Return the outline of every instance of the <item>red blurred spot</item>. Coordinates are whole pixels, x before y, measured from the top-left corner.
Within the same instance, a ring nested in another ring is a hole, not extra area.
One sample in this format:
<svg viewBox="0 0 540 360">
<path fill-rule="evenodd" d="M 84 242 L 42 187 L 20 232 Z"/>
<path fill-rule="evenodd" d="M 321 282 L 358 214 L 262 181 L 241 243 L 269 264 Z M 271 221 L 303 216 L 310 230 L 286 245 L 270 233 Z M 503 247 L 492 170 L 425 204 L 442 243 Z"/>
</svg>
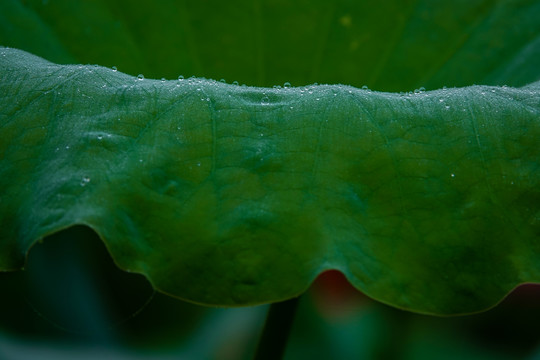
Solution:
<svg viewBox="0 0 540 360">
<path fill-rule="evenodd" d="M 336 270 L 329 270 L 320 274 L 314 282 L 311 288 L 311 294 L 316 307 L 322 315 L 329 320 L 333 320 L 338 321 L 348 317 L 359 310 L 359 309 L 366 300 L 366 297 L 352 286 L 341 272 Z"/>
</svg>

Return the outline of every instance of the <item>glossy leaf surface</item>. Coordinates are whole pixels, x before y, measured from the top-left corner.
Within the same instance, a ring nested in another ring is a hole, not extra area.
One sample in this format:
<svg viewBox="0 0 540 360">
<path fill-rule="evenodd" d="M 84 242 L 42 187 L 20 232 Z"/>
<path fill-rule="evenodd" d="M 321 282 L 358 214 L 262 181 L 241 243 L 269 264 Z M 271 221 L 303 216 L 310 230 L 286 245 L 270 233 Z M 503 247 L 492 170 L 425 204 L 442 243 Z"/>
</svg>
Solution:
<svg viewBox="0 0 540 360">
<path fill-rule="evenodd" d="M 281 300 L 302 293 L 321 270 L 340 269 L 356 288 L 381 301 L 418 312 L 448 314 L 476 311 L 492 306 L 520 282 L 540 281 L 539 167 L 540 101 L 539 82 L 520 88 L 476 86 L 411 94 L 378 93 L 340 85 L 277 89 L 242 87 L 201 79 L 178 81 L 143 80 L 99 66 L 58 66 L 18 50 L 2 49 L 0 95 L 2 101 L 0 154 L 1 220 L 0 263 L 4 271 L 21 267 L 28 249 L 36 239 L 75 224 L 86 224 L 95 230 L 103 239 L 120 267 L 145 274 L 158 290 L 202 304 L 236 306 Z"/>
</svg>

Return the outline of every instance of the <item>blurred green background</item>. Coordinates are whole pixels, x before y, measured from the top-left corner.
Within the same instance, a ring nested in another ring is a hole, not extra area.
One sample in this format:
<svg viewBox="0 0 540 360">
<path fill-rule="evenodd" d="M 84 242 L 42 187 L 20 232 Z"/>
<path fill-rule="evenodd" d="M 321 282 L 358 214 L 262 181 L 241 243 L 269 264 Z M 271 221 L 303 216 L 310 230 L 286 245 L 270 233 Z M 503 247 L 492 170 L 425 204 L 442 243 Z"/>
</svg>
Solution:
<svg viewBox="0 0 540 360">
<path fill-rule="evenodd" d="M 410 91 L 422 87 L 429 89 L 476 84 L 520 86 L 540 79 L 540 0 L 468 0 L 292 1 L 145 1 L 1 0 L 0 5 L 0 45 L 19 48 L 59 63 L 88 63 L 111 67 L 133 75 L 142 73 L 148 78 L 168 78 L 199 76 L 259 86 L 283 85 L 287 81 L 297 86 L 313 83 L 341 83 L 383 91 Z M 99 238 L 87 228 L 78 227 L 50 236 L 31 250 L 25 272 L 0 273 L 0 359 L 250 359 L 264 321 L 267 306 L 233 309 L 215 309 L 189 304 L 155 292 L 143 277 L 118 271 Z M 292 359 L 540 359 L 540 287 L 532 285 L 521 286 L 496 308 L 484 313 L 465 317 L 439 318 L 410 314 L 375 302 L 352 290 L 338 273 L 325 274 L 302 299 L 285 358 Z"/>
<path fill-rule="evenodd" d="M 2 290 L 0 318 L 0 359 L 134 359 L 250 359 L 253 354 L 268 306 L 231 309 L 208 308 L 191 304 L 155 292 L 142 276 L 126 273 L 116 268 L 101 240 L 87 227 L 75 227 L 50 237 L 35 245 L 29 255 L 26 271 L 0 274 L 0 286 Z M 442 318 L 420 315 L 398 310 L 376 302 L 357 292 L 337 273 L 324 273 L 301 299 L 287 351 L 287 359 L 540 359 L 539 325 L 540 321 L 540 286 L 521 286 L 495 308 L 484 313 L 461 317 Z"/>
</svg>

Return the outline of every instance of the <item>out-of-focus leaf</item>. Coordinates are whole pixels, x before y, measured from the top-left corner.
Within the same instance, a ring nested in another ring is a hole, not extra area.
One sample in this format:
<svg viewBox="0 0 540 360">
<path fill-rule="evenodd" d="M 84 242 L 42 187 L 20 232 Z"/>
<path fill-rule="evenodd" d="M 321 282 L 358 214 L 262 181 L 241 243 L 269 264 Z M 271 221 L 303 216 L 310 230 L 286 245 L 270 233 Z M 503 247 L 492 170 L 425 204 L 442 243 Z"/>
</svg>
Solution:
<svg viewBox="0 0 540 360">
<path fill-rule="evenodd" d="M 294 85 L 305 85 L 313 82 L 350 84 L 359 87 L 363 85 L 382 91 L 409 91 L 423 86 L 429 89 L 477 84 L 521 86 L 540 79 L 540 20 L 540 0 L 383 0 L 377 1 L 325 0 L 275 1 L 243 0 L 235 2 L 170 0 L 152 1 L 95 0 L 91 1 L 53 0 L 5 0 L 0 2 L 0 44 L 25 50 L 54 62 L 65 63 L 89 63 L 118 68 L 132 75 L 142 73 L 149 77 L 174 79 L 179 75 L 235 80 L 249 85 L 268 86 L 290 82 Z"/>
<path fill-rule="evenodd" d="M 325 309 L 321 312 L 317 287 L 321 285 L 317 279 L 312 297 L 308 296 L 303 298 L 290 338 L 286 359 L 297 360 L 320 358 L 330 358 L 338 360 L 361 359 L 425 360 L 432 359 L 496 359 L 500 360 L 523 359 L 537 359 L 539 343 L 537 325 L 540 320 L 540 285 L 527 285 L 519 287 L 513 292 L 497 307 L 482 313 L 459 317 L 436 317 L 410 313 L 386 306 L 366 298 L 356 299 L 356 310 L 348 312 L 347 316 L 334 316 L 338 309 L 332 314 Z M 349 311 L 354 308 L 349 303 Z"/>
</svg>

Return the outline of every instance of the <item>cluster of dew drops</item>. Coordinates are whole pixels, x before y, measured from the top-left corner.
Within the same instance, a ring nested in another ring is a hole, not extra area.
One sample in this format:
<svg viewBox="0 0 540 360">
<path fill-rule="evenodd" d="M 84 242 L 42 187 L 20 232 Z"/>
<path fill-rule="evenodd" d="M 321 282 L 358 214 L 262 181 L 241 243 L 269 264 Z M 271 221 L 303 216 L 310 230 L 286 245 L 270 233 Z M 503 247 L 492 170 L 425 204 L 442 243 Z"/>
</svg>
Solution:
<svg viewBox="0 0 540 360">
<path fill-rule="evenodd" d="M 199 78 L 192 76 L 186 79 L 182 74 L 177 78 L 179 82 L 176 87 L 179 87 L 181 83 L 185 81 L 191 85 L 200 84 L 204 81 L 217 84 L 219 82 L 215 80 L 210 80 L 203 78 Z M 314 82 L 314 84 L 305 86 L 299 88 L 299 95 L 302 96 L 306 93 L 312 95 L 314 87 L 320 84 Z M 400 92 L 399 96 L 410 96 L 424 94 L 427 90 L 423 87 L 419 88 L 409 92 Z M 261 105 L 264 106 L 270 105 L 270 97 L 263 91 L 261 101 Z M 282 85 L 274 85 L 273 89 L 279 90 L 292 88 L 291 82 L 286 82 Z M 135 81 L 142 81 L 146 79 L 143 74 L 138 74 Z M 246 87 L 248 86 L 245 84 L 241 84 L 237 81 L 233 81 L 230 85 Z M 373 91 L 368 86 L 364 85 L 360 89 L 367 92 Z M 202 96 L 201 101 L 210 102 L 211 99 L 207 96 Z M 219 83 L 227 84 L 226 79 L 220 79 Z M 442 105 L 445 102 L 444 98 L 440 98 L 439 101 Z M 444 104 L 446 110 L 450 110 L 450 105 Z M 111 71 L 115 72 L 117 71 L 117 67 L 113 66 Z M 160 78 L 161 82 L 165 82 L 166 78 Z M 202 91 L 202 88 L 198 87 L 196 91 Z M 337 96 L 338 93 L 334 91 L 332 95 Z M 443 91 L 447 91 L 447 87 L 443 87 Z M 348 90 L 349 94 L 352 94 L 352 90 Z M 343 85 L 337 85 L 339 89 Z M 321 100 L 317 96 L 316 101 Z M 293 109 L 292 105 L 290 109 Z"/>
<path fill-rule="evenodd" d="M 181 83 L 185 81 L 188 85 L 199 85 L 205 82 L 217 84 L 220 83 L 227 84 L 226 80 L 222 79 L 218 81 L 203 78 L 199 78 L 192 76 L 186 79 L 181 74 L 178 78 L 178 84 L 175 86 L 179 87 Z M 419 88 L 408 92 L 401 92 L 397 94 L 403 98 L 422 96 L 426 97 L 433 96 L 423 87 Z M 313 83 L 315 84 L 298 87 L 299 96 L 302 96 L 306 93 L 310 95 L 313 94 L 313 88 L 318 85 L 318 83 Z M 271 105 L 270 98 L 267 93 L 263 91 L 260 103 L 263 106 Z M 438 102 L 447 110 L 451 110 L 451 105 L 446 103 L 447 100 L 445 95 L 438 97 Z M 274 85 L 273 88 L 277 90 L 285 89 L 286 90 L 292 88 L 291 82 L 286 82 L 282 85 Z M 197 87 L 197 91 L 202 93 L 201 101 L 211 102 L 211 98 L 203 94 L 204 92 L 201 87 Z M 338 89 L 348 88 L 348 93 L 351 94 L 353 93 L 352 87 L 341 85 L 336 85 Z M 138 74 L 135 81 L 143 81 L 145 78 L 143 74 Z M 246 87 L 248 86 L 245 84 L 240 85 L 238 81 L 233 81 L 230 85 Z M 365 85 L 361 87 L 361 91 L 370 92 L 373 91 Z M 445 93 L 448 89 L 445 85 L 441 90 Z M 334 90 L 332 95 L 337 96 L 339 93 Z M 113 66 L 111 71 L 116 72 L 117 68 Z M 166 78 L 161 78 L 161 82 L 165 82 Z M 321 100 L 317 96 L 316 101 Z M 495 89 L 489 90 L 494 93 Z M 481 93 L 485 96 L 485 91 Z M 507 87 L 505 84 L 503 88 Z M 466 111 L 464 108 L 462 111 Z"/>
<path fill-rule="evenodd" d="M 222 79 L 218 81 L 192 76 L 186 79 L 182 74 L 177 78 L 179 82 L 176 86 L 179 87 L 181 83 L 185 81 L 191 85 L 200 84 L 204 81 L 217 84 L 218 83 L 228 84 L 226 80 Z M 300 96 L 304 95 L 305 91 L 309 94 L 313 94 L 313 87 L 319 85 L 317 82 L 313 84 L 300 88 Z M 292 87 L 291 82 L 284 82 L 284 85 L 274 85 L 273 89 L 279 90 L 284 89 L 291 89 Z M 264 92 L 262 93 L 261 104 L 262 106 L 270 105 L 270 99 L 268 95 Z M 245 87 L 249 86 L 245 84 L 241 84 L 237 81 L 233 81 L 230 85 Z M 145 80 L 144 74 L 138 74 L 135 81 L 141 81 Z M 207 96 L 205 97 L 201 97 L 201 100 L 209 102 L 210 98 Z M 118 70 L 116 66 L 114 66 L 110 69 L 114 72 L 117 72 Z M 163 82 L 167 81 L 164 77 L 159 80 Z M 202 88 L 199 87 L 195 90 L 202 91 Z M 362 89 L 368 89 L 365 85 Z M 321 98 L 316 98 L 317 102 Z M 334 92 L 334 96 L 338 95 Z"/>
<path fill-rule="evenodd" d="M 203 78 L 199 78 L 192 76 L 186 79 L 182 74 L 178 78 L 179 84 L 176 85 L 180 87 L 180 83 L 185 81 L 189 84 L 200 84 L 204 81 L 209 81 L 216 84 L 219 82 L 215 80 L 210 80 Z M 418 95 L 426 94 L 426 90 L 423 86 L 410 92 L 400 92 L 399 95 L 403 97 L 417 96 Z M 312 88 L 320 84 L 315 83 L 314 84 L 305 86 L 299 88 L 299 95 L 302 96 L 306 93 L 310 95 L 314 93 Z M 263 91 L 261 101 L 261 105 L 264 106 L 270 105 L 270 97 Z M 274 85 L 273 89 L 279 90 L 292 88 L 291 82 L 286 82 L 282 85 Z M 450 110 L 451 106 L 445 103 L 445 100 L 442 96 L 439 101 L 444 107 L 445 110 Z M 230 85 L 246 87 L 248 86 L 245 84 L 241 84 L 237 81 L 233 81 Z M 364 85 L 360 89 L 366 92 L 373 92 L 368 86 Z M 144 74 L 139 74 L 136 78 L 137 81 L 141 81 L 145 79 Z M 211 99 L 207 96 L 202 96 L 201 101 L 210 102 Z M 226 79 L 220 79 L 219 83 L 227 84 Z M 115 73 L 117 69 L 115 66 L 111 68 Z M 444 91 L 448 90 L 446 86 L 441 89 Z M 166 78 L 161 78 L 161 82 L 165 82 Z M 337 97 L 338 93 L 334 91 L 333 95 Z M 196 91 L 203 91 L 199 86 Z M 349 90 L 348 93 L 352 95 L 353 90 Z M 319 96 L 314 100 L 319 101 Z M 339 89 L 343 85 L 337 85 Z M 293 110 L 293 105 L 289 107 Z"/>
</svg>

